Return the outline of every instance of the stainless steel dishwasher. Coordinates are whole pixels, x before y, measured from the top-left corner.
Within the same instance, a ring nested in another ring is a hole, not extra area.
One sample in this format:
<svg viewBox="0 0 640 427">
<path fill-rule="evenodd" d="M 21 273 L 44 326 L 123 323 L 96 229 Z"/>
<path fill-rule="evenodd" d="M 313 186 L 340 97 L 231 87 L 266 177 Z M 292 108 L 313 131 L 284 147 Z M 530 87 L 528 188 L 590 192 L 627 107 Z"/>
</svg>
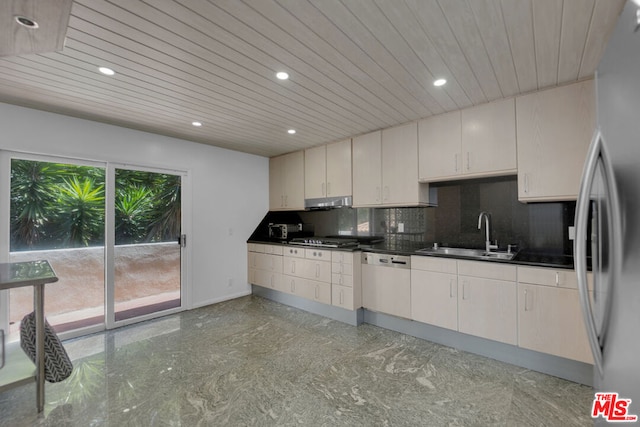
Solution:
<svg viewBox="0 0 640 427">
<path fill-rule="evenodd" d="M 368 253 L 364 252 L 362 256 L 362 285 L 363 305 L 366 309 L 405 318 L 411 318 L 410 285 L 410 274 L 411 260 L 409 256 Z"/>
</svg>

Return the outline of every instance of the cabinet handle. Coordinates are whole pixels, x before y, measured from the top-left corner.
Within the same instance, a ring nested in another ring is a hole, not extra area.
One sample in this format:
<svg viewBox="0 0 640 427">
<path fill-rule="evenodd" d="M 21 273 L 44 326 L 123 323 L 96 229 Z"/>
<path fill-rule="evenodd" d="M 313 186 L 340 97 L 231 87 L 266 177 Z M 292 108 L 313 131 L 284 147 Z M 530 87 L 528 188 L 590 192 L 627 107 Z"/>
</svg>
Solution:
<svg viewBox="0 0 640 427">
<path fill-rule="evenodd" d="M 524 193 L 527 194 L 529 193 L 529 181 L 528 174 L 525 173 L 524 176 Z"/>
<path fill-rule="evenodd" d="M 339 284 L 342 285 L 343 285 L 343 277 L 341 274 L 339 277 Z"/>
<path fill-rule="evenodd" d="M 320 265 L 318 264 L 316 264 L 316 278 L 319 278 L 320 276 Z"/>
<path fill-rule="evenodd" d="M 528 304 L 528 292 L 525 288 L 524 293 L 524 312 L 531 311 L 531 309 Z"/>
<path fill-rule="evenodd" d="M 294 273 L 295 273 L 295 261 L 292 261 L 292 265 L 291 272 Z"/>
<path fill-rule="evenodd" d="M 454 155 L 454 171 L 457 172 L 458 172 L 458 155 L 456 152 Z"/>
<path fill-rule="evenodd" d="M 325 193 L 325 183 L 322 183 L 321 186 L 321 191 L 323 196 L 327 195 Z"/>
<path fill-rule="evenodd" d="M 466 292 L 467 285 L 467 281 L 465 281 L 467 280 L 463 281 L 463 292 L 462 299 L 465 300 L 467 299 Z"/>
<path fill-rule="evenodd" d="M 454 297 L 453 292 L 453 279 L 450 279 L 450 298 L 453 298 Z"/>
<path fill-rule="evenodd" d="M 555 283 L 557 287 L 559 284 L 559 274 L 557 271 L 555 274 Z"/>
<path fill-rule="evenodd" d="M 315 287 L 315 299 L 319 299 L 319 287 L 317 284 Z"/>
<path fill-rule="evenodd" d="M 295 293 L 295 280 L 291 280 L 291 292 L 294 293 Z"/>
<path fill-rule="evenodd" d="M 468 172 L 470 169 L 470 152 L 467 152 L 466 154 L 466 158 L 467 162 L 466 163 L 466 168 Z"/>
</svg>

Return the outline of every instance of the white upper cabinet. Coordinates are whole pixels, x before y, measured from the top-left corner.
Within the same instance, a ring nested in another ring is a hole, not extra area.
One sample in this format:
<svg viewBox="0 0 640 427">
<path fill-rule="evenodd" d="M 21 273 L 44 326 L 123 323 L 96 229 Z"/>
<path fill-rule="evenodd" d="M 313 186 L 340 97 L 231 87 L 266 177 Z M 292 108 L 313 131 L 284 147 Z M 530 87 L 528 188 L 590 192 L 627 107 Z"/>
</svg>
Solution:
<svg viewBox="0 0 640 427">
<path fill-rule="evenodd" d="M 461 111 L 462 131 L 461 171 L 466 177 L 479 176 L 491 176 L 516 174 L 517 168 L 516 150 L 515 103 L 514 99 L 506 99 L 466 109 Z"/>
<path fill-rule="evenodd" d="M 350 196 L 352 193 L 352 178 L 351 167 L 352 163 L 351 146 L 351 139 L 316 147 L 305 150 L 304 154 L 305 162 L 305 198 L 309 199 L 336 196 Z"/>
<path fill-rule="evenodd" d="M 418 151 L 417 130 L 417 123 L 411 123 L 367 134 L 353 139 L 353 206 L 410 206 L 425 205 L 429 203 L 429 187 L 418 182 L 418 166 L 417 155 Z"/>
<path fill-rule="evenodd" d="M 423 119 L 419 123 L 419 178 L 421 182 L 439 181 L 455 179 L 516 174 L 516 140 L 514 99 L 507 99 Z"/>
<path fill-rule="evenodd" d="M 449 113 L 430 117 L 419 121 L 418 127 L 419 141 L 419 180 L 423 182 L 451 179 L 458 177 L 461 173 L 460 163 L 461 141 L 461 114 L 459 110 Z"/>
<path fill-rule="evenodd" d="M 418 149 L 417 130 L 417 123 L 413 122 L 408 124 L 387 129 L 382 131 L 382 194 L 383 204 L 399 205 L 408 204 L 420 204 L 418 195 L 419 191 L 417 153 Z"/>
<path fill-rule="evenodd" d="M 270 158 L 269 171 L 269 192 L 270 210 L 274 211 L 281 210 L 304 210 L 304 152 L 298 151 L 277 157 Z"/>
<path fill-rule="evenodd" d="M 326 186 L 327 196 L 352 196 L 352 147 L 351 138 L 343 141 L 327 144 L 326 149 Z"/>
<path fill-rule="evenodd" d="M 381 155 L 382 151 L 381 141 L 382 131 L 377 131 L 353 138 L 353 206 L 373 206 L 382 204 L 381 188 L 382 184 L 382 159 Z"/>
<path fill-rule="evenodd" d="M 595 127 L 595 93 L 593 79 L 523 96 L 516 98 L 518 183 L 519 201 L 537 201 L 576 200 L 578 189 L 587 152 Z"/>
<path fill-rule="evenodd" d="M 305 194 L 305 198 L 309 199 L 326 197 L 326 146 L 322 145 L 304 150 L 305 175 L 304 182 Z"/>
</svg>

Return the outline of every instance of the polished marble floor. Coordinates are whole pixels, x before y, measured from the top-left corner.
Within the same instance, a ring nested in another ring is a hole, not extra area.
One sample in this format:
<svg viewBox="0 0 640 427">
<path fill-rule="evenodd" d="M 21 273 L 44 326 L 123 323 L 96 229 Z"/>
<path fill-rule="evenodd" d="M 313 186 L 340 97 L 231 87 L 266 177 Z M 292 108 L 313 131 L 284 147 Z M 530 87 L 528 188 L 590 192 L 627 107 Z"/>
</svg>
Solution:
<svg viewBox="0 0 640 427">
<path fill-rule="evenodd" d="M 62 383 L 46 385 L 46 404 L 44 413 L 38 417 L 35 410 L 35 385 L 29 385 L 0 394 L 0 425 L 5 426 L 245 426 L 249 425 L 360 426 L 583 426 L 592 424 L 589 414 L 593 397 L 591 388 L 369 325 L 350 326 L 254 296 L 250 296 L 71 341 L 64 343 L 75 365 L 73 375 Z"/>
</svg>

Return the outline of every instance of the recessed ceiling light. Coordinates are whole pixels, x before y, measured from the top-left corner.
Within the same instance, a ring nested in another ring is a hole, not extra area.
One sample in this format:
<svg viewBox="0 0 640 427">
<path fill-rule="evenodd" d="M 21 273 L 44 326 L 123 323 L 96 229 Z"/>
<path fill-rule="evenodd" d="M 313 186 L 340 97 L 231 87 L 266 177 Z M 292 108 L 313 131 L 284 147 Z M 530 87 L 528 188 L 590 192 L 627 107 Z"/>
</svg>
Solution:
<svg viewBox="0 0 640 427">
<path fill-rule="evenodd" d="M 292 135 L 296 133 L 296 130 L 294 129 L 290 129 L 287 131 L 289 134 L 293 134 Z"/>
<path fill-rule="evenodd" d="M 278 72 L 277 74 L 276 72 L 276 77 L 281 80 L 287 80 L 289 78 L 289 74 L 285 72 Z"/>
<path fill-rule="evenodd" d="M 433 82 L 434 86 L 438 87 L 443 85 L 446 84 L 447 80 L 442 78 L 440 79 L 438 79 Z"/>
<path fill-rule="evenodd" d="M 201 127 L 202 125 L 202 123 L 198 121 L 193 121 L 192 124 L 194 127 Z"/>
<path fill-rule="evenodd" d="M 99 67 L 98 69 L 101 73 L 105 75 L 112 76 L 115 74 L 115 71 L 109 68 L 105 67 Z"/>
<path fill-rule="evenodd" d="M 30 29 L 37 29 L 39 26 L 37 22 L 31 19 L 24 16 L 23 16 L 18 15 L 14 17 L 15 21 L 22 26 L 23 26 Z"/>
</svg>

